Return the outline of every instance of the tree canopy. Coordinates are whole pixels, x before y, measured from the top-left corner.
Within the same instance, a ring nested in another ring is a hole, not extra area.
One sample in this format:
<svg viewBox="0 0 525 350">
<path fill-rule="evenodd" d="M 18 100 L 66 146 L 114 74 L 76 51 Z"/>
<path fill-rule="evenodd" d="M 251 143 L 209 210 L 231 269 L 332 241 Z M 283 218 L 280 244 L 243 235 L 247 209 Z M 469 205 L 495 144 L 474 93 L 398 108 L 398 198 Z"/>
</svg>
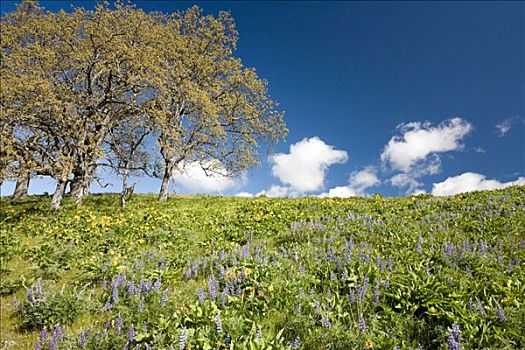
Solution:
<svg viewBox="0 0 525 350">
<path fill-rule="evenodd" d="M 69 182 L 72 195 L 79 201 L 86 195 L 99 167 L 109 165 L 119 175 L 155 168 L 154 175 L 163 179 L 158 198 L 166 201 L 169 182 L 175 172 L 184 170 L 185 165 L 198 162 L 204 170 L 232 176 L 257 164 L 259 147 L 282 139 L 287 132 L 283 119 L 283 113 L 277 110 L 276 103 L 269 98 L 266 81 L 258 77 L 254 69 L 243 66 L 241 60 L 234 56 L 238 36 L 233 18 L 225 11 L 216 16 L 206 15 L 197 6 L 175 13 L 145 12 L 128 3 L 120 2 L 100 2 L 94 9 L 74 8 L 70 11 L 48 12 L 33 1 L 23 1 L 16 10 L 2 17 L 1 48 L 1 62 L 2 150 L 0 154 L 1 178 L 27 179 L 35 175 L 49 175 L 58 181 L 51 208 L 58 208 Z M 143 143 L 147 136 L 156 141 L 157 147 L 150 149 L 150 157 L 144 157 Z M 155 160 L 161 160 L 156 164 L 143 164 Z"/>
</svg>

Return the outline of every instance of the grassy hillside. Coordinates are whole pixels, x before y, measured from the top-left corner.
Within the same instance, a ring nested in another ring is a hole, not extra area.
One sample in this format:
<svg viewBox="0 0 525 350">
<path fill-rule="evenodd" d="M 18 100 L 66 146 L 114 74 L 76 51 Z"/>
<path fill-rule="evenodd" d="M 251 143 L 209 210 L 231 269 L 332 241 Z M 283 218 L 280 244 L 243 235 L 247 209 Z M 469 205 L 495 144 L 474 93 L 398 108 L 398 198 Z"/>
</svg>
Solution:
<svg viewBox="0 0 525 350">
<path fill-rule="evenodd" d="M 174 197 L 165 203 L 158 203 L 153 196 L 135 196 L 125 209 L 119 209 L 117 195 L 93 195 L 80 207 L 66 201 L 64 210 L 56 213 L 47 210 L 49 199 L 32 197 L 15 204 L 8 199 L 1 199 L 1 349 L 83 349 L 246 349 L 290 348 L 295 349 L 411 349 L 476 349 L 525 349 L 525 186 L 496 191 L 471 193 L 449 198 L 432 197 L 324 199 L 314 198 L 288 199 L 205 197 Z"/>
</svg>

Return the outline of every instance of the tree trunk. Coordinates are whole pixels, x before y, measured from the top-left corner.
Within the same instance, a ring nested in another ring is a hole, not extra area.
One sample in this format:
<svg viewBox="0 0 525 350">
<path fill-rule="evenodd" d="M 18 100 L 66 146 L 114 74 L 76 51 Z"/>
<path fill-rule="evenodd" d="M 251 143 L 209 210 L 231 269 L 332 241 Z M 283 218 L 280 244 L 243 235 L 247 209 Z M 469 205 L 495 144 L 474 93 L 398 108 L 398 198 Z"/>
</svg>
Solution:
<svg viewBox="0 0 525 350">
<path fill-rule="evenodd" d="M 127 171 L 126 171 L 122 179 L 122 190 L 120 200 L 121 207 L 124 208 L 126 203 L 128 187 L 127 186 Z M 127 167 L 127 164 L 126 165 Z"/>
<path fill-rule="evenodd" d="M 77 197 L 79 192 L 81 189 L 81 176 L 79 173 L 75 173 L 74 177 L 70 184 L 70 193 L 69 193 L 71 197 Z"/>
<path fill-rule="evenodd" d="M 170 181 L 173 168 L 172 164 L 168 162 L 166 162 L 165 166 L 164 173 L 161 185 L 158 199 L 161 203 L 166 201 L 168 197 L 169 187 L 169 181 Z"/>
<path fill-rule="evenodd" d="M 158 200 L 161 202 L 165 202 L 167 199 L 168 198 L 169 184 L 170 177 L 169 173 L 165 173 L 163 177 L 160 189 Z"/>
<path fill-rule="evenodd" d="M 57 210 L 60 208 L 63 198 L 67 183 L 67 181 L 63 180 L 59 180 L 56 187 L 55 191 L 52 197 L 50 209 L 53 210 Z"/>
<path fill-rule="evenodd" d="M 91 184 L 95 170 L 95 167 L 87 167 L 80 175 L 79 173 L 78 183 L 72 187 L 77 187 L 74 194 L 70 194 L 76 198 L 76 203 L 80 203 L 89 193 L 90 184 Z"/>
<path fill-rule="evenodd" d="M 13 197 L 14 200 L 18 200 L 27 196 L 28 194 L 28 190 L 30 179 L 29 173 L 24 173 L 24 174 L 20 176 L 17 180 L 14 192 Z"/>
</svg>

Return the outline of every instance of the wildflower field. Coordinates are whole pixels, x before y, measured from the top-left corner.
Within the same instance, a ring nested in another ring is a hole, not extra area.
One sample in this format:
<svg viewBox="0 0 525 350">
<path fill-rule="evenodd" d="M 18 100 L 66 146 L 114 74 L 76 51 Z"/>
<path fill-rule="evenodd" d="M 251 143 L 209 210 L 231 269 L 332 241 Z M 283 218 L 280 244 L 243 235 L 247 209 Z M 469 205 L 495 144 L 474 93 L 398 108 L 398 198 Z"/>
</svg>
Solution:
<svg viewBox="0 0 525 350">
<path fill-rule="evenodd" d="M 176 196 L 161 204 L 148 194 L 134 197 L 125 209 L 118 208 L 118 195 L 91 195 L 80 207 L 66 199 L 63 211 L 50 213 L 48 197 L 31 197 L 16 203 L 2 197 L 0 222 L 1 234 L 1 349 L 425 349 L 525 349 L 525 186 L 495 191 L 468 193 L 449 198 L 424 195 L 402 198 L 352 198 L 348 199 L 312 198 L 288 199 Z"/>
</svg>

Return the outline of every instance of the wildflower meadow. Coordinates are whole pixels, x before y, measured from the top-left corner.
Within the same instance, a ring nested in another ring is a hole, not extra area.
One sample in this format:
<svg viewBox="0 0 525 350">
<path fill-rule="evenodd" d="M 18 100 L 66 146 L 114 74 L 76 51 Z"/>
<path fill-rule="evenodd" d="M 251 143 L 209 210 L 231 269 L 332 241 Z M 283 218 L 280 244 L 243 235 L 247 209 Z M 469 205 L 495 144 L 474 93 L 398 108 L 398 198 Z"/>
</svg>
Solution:
<svg viewBox="0 0 525 350">
<path fill-rule="evenodd" d="M 281 199 L 196 196 L 177 196 L 162 204 L 149 195 L 139 195 L 124 209 L 117 208 L 118 195 L 93 195 L 79 207 L 67 198 L 63 212 L 49 212 L 47 197 L 31 197 L 18 202 L 2 198 L 1 225 L 1 253 L 2 349 L 388 349 L 523 349 L 525 345 L 525 274 L 524 269 L 525 187 L 520 186 L 496 191 L 477 192 L 450 197 L 414 196 L 402 198 L 379 197 L 342 199 L 320 198 Z"/>
</svg>

